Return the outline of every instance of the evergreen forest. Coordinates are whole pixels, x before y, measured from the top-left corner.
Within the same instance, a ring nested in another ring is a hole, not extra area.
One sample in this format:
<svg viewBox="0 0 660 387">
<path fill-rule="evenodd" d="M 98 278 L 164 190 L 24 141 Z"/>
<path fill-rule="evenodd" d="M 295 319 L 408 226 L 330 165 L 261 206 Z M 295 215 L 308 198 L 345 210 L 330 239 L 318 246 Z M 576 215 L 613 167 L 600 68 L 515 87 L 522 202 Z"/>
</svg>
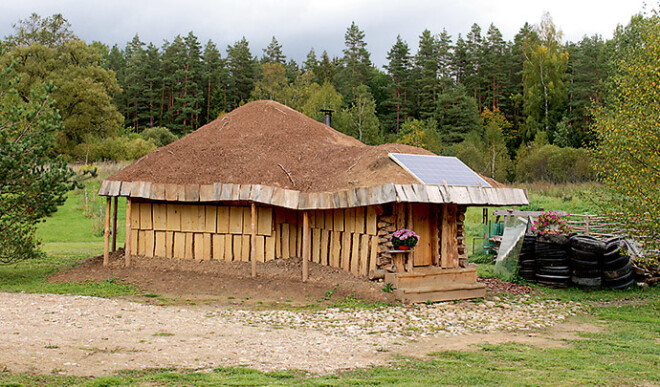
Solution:
<svg viewBox="0 0 660 387">
<path fill-rule="evenodd" d="M 563 41 L 561 30 L 547 13 L 537 24 L 524 23 L 511 41 L 505 40 L 496 25 L 473 25 L 462 34 L 452 36 L 446 31 L 422 30 L 417 42 L 407 42 L 398 37 L 387 53 L 387 63 L 380 69 L 372 62 L 364 31 L 354 22 L 345 29 L 343 54 L 331 57 L 322 47 L 312 47 L 302 63 L 287 57 L 285 49 L 274 36 L 263 52 L 255 52 L 246 37 L 222 49 L 212 41 L 201 42 L 191 30 L 159 45 L 141 40 L 138 34 L 124 46 L 81 41 L 68 21 L 60 14 L 44 17 L 35 14 L 14 24 L 14 34 L 5 37 L 0 48 L 2 64 L 19 76 L 15 87 L 25 99 L 36 84 L 53 85 L 52 97 L 64 123 L 56 135 L 55 152 L 70 161 L 131 160 L 170 142 L 252 100 L 271 98 L 322 122 L 321 109 L 334 109 L 333 127 L 368 144 L 396 142 L 423 147 L 437 154 L 457 156 L 478 172 L 501 181 L 531 181 L 574 182 L 594 180 L 591 151 L 596 141 L 592 129 L 592 112 L 606 103 L 616 60 L 637 44 L 639 26 L 645 16 L 635 15 L 627 26 L 618 26 L 611 40 L 589 35 L 576 42 Z"/>
</svg>

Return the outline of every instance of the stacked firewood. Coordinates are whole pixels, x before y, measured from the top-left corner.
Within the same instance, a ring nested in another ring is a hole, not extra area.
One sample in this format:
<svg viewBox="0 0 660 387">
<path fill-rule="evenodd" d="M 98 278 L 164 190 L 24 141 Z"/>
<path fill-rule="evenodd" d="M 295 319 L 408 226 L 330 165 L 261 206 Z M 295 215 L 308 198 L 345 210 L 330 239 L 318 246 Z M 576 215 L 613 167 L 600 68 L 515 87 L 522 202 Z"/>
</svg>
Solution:
<svg viewBox="0 0 660 387">
<path fill-rule="evenodd" d="M 466 234 L 464 220 L 465 222 L 465 214 L 467 210 L 467 206 L 458 206 L 457 213 L 457 244 L 459 260 L 459 267 L 466 267 L 468 263 L 468 253 L 466 243 Z"/>
<path fill-rule="evenodd" d="M 632 262 L 635 275 L 638 282 L 642 282 L 648 285 L 654 285 L 660 282 L 660 266 L 647 265 L 643 265 L 633 260 Z"/>
<path fill-rule="evenodd" d="M 395 222 L 396 224 L 396 218 L 393 214 L 388 216 L 380 216 L 377 223 L 378 247 L 378 254 L 377 267 L 386 267 L 392 264 L 392 254 L 387 251 L 394 249 L 391 240 L 391 235 L 396 229 Z"/>
</svg>

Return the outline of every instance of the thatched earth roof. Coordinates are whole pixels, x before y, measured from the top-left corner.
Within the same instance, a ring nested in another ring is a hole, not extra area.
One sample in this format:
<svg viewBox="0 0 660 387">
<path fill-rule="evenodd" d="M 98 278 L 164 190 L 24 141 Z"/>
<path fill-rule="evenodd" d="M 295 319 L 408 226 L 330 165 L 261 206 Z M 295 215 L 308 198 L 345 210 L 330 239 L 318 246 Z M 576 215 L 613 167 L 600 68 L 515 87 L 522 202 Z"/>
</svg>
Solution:
<svg viewBox="0 0 660 387">
<path fill-rule="evenodd" d="M 203 202 L 247 201 L 296 209 L 325 209 L 353 207 L 395 202 L 451 203 L 465 205 L 524 205 L 529 203 L 524 191 L 505 187 L 499 183 L 484 177 L 491 187 L 444 186 L 420 184 L 415 177 L 390 159 L 389 153 L 432 155 L 428 150 L 400 144 L 368 146 L 277 102 L 269 101 L 256 101 L 245 105 L 210 123 L 181 139 L 150 153 L 104 181 L 99 189 L 99 196 L 121 196 L 164 201 Z"/>
<path fill-rule="evenodd" d="M 106 180 L 113 181 L 134 182 L 138 181 L 168 184 L 211 184 L 215 183 L 254 184 L 284 188 L 304 192 L 328 192 L 356 187 L 367 187 L 391 183 L 396 184 L 414 184 L 419 182 L 389 158 L 388 152 L 433 155 L 427 150 L 402 144 L 366 145 L 352 137 L 343 134 L 286 106 L 274 101 L 255 101 L 238 108 L 219 119 L 211 122 L 183 138 L 148 154 Z M 489 183 L 494 187 L 503 186 L 489 179 Z"/>
</svg>

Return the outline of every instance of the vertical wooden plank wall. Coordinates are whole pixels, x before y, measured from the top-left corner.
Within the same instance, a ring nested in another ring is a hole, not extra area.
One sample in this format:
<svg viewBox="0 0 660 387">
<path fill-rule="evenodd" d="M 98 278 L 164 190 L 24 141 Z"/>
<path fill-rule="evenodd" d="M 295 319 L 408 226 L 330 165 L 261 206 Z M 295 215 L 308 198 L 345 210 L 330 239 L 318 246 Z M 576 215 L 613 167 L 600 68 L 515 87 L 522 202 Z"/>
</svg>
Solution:
<svg viewBox="0 0 660 387">
<path fill-rule="evenodd" d="M 249 235 L 251 231 L 251 207 L 160 203 L 154 202 L 138 202 L 133 200 L 131 211 L 131 238 L 132 254 L 150 257 L 161 257 L 181 259 L 238 261 L 249 261 L 252 246 Z M 259 261 L 271 260 L 275 258 L 275 241 L 273 216 L 274 210 L 268 207 L 258 207 L 257 212 L 255 252 Z"/>
<path fill-rule="evenodd" d="M 249 262 L 251 249 L 251 208 L 246 206 L 179 204 L 133 201 L 131 228 L 131 238 L 134 254 L 150 257 L 154 256 L 181 259 L 240 261 Z M 319 264 L 332 266 L 361 275 L 366 275 L 376 267 L 377 247 L 377 212 L 371 206 L 338 210 L 309 210 L 310 260 Z M 255 248 L 257 260 L 263 262 L 279 258 L 302 257 L 303 223 L 302 212 L 281 208 L 257 207 Z"/>
<path fill-rule="evenodd" d="M 309 210 L 310 248 L 310 260 L 316 263 L 342 269 L 358 275 L 368 275 L 369 270 L 375 270 L 378 246 L 377 229 L 377 214 L 373 207 L 359 207 L 355 208 L 328 210 Z M 301 212 L 282 208 L 275 208 L 274 223 L 275 232 L 274 251 L 274 257 L 279 258 L 301 257 L 303 232 Z"/>
</svg>

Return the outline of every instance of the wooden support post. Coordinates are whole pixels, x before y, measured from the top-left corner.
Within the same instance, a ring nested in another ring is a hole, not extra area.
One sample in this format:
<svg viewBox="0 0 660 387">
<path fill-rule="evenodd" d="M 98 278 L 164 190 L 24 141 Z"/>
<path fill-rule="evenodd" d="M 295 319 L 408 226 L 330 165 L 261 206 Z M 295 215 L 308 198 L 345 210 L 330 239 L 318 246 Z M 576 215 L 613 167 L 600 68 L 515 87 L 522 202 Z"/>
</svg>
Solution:
<svg viewBox="0 0 660 387">
<path fill-rule="evenodd" d="M 459 267 L 457 243 L 457 227 L 456 223 L 457 205 L 453 204 L 443 204 L 442 217 L 441 256 L 441 268 L 455 268 Z"/>
<path fill-rule="evenodd" d="M 251 266 L 251 274 L 253 278 L 257 276 L 256 267 L 257 258 L 256 255 L 256 230 L 257 232 L 256 223 L 257 223 L 256 218 L 256 205 L 253 201 L 251 204 L 251 250 L 250 254 Z"/>
<path fill-rule="evenodd" d="M 110 232 L 111 210 L 111 197 L 107 197 L 106 202 L 105 224 L 104 237 L 104 251 L 103 266 L 108 266 L 109 262 L 110 237 Z"/>
<path fill-rule="evenodd" d="M 111 233 L 112 237 L 112 252 L 116 251 L 117 241 L 117 229 L 118 207 L 118 197 L 116 196 L 114 197 L 113 198 L 113 208 L 112 229 Z"/>
<path fill-rule="evenodd" d="M 132 219 L 131 198 L 127 196 L 126 213 L 126 226 L 125 249 L 125 266 L 130 268 L 131 258 L 131 231 Z"/>
<path fill-rule="evenodd" d="M 306 282 L 308 278 L 309 272 L 310 246 L 310 240 L 309 217 L 309 211 L 304 211 L 303 215 L 303 219 L 302 256 L 302 281 Z"/>
<path fill-rule="evenodd" d="M 407 227 L 410 231 L 414 229 L 413 214 L 413 204 L 411 203 L 406 203 L 407 211 Z M 407 259 L 406 266 L 406 271 L 411 272 L 413 271 L 414 259 L 414 254 L 404 254 L 403 256 Z"/>
<path fill-rule="evenodd" d="M 590 235 L 590 216 L 586 211 L 584 215 L 585 227 L 585 233 L 586 235 Z"/>
</svg>

